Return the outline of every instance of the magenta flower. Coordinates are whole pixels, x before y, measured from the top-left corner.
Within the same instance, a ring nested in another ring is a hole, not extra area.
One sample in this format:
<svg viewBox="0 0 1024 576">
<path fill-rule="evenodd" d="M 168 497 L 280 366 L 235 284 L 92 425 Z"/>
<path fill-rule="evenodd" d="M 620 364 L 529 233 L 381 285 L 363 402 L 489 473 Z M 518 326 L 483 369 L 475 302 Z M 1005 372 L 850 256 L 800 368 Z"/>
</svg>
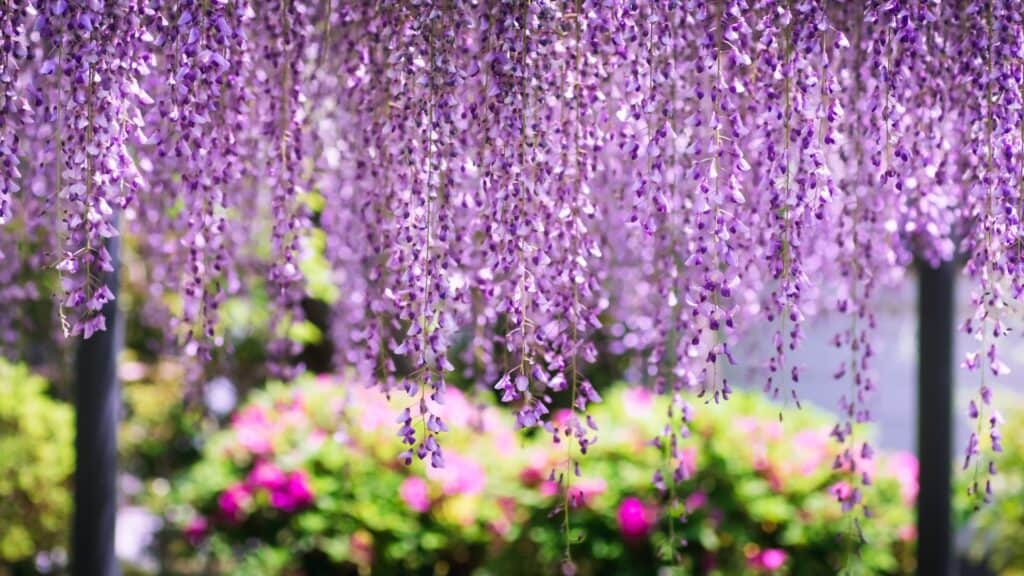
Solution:
<svg viewBox="0 0 1024 576">
<path fill-rule="evenodd" d="M 405 479 L 401 485 L 399 491 L 400 496 L 406 505 L 412 510 L 419 513 L 423 513 L 430 509 L 430 498 L 427 483 L 420 477 L 413 476 Z"/>
<path fill-rule="evenodd" d="M 186 539 L 191 545 L 196 546 L 206 537 L 209 527 L 209 522 L 205 516 L 197 516 L 191 520 L 186 527 L 184 533 Z"/>
<path fill-rule="evenodd" d="M 781 567 L 785 562 L 787 558 L 787 554 L 782 549 L 766 549 L 761 554 L 761 562 L 765 569 L 771 570 L 775 570 Z"/>
<path fill-rule="evenodd" d="M 528 485 L 534 485 L 540 483 L 546 476 L 545 467 L 549 465 L 545 454 L 537 453 L 525 467 L 520 472 L 519 478 L 522 483 Z"/>
<path fill-rule="evenodd" d="M 560 492 L 560 487 L 556 482 L 548 480 L 544 480 L 538 488 L 538 492 L 545 497 L 550 497 L 555 495 Z"/>
<path fill-rule="evenodd" d="M 688 514 L 700 509 L 707 503 L 708 499 L 707 493 L 699 490 L 690 494 L 685 501 L 685 509 Z"/>
<path fill-rule="evenodd" d="M 748 559 L 748 565 L 755 570 L 776 571 L 784 565 L 788 556 L 784 550 L 773 548 L 767 548 Z"/>
<path fill-rule="evenodd" d="M 244 516 L 244 509 L 251 500 L 251 493 L 245 484 L 237 483 L 227 488 L 218 498 L 218 507 L 223 516 L 231 522 L 239 522 Z"/>
<path fill-rule="evenodd" d="M 646 537 L 652 529 L 654 522 L 653 513 L 640 499 L 633 497 L 627 497 L 621 503 L 618 509 L 617 515 L 620 532 L 627 539 L 633 540 Z"/>
<path fill-rule="evenodd" d="M 285 512 L 293 512 L 309 505 L 315 500 L 306 471 L 298 470 L 287 475 L 284 484 L 270 491 L 270 502 L 273 507 Z"/>
</svg>

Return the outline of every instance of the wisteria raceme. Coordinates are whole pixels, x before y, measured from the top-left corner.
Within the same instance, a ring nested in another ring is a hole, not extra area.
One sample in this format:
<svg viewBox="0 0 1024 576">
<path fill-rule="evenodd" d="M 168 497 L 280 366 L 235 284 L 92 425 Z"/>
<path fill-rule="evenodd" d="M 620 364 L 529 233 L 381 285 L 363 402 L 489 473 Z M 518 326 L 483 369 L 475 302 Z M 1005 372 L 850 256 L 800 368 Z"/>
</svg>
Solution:
<svg viewBox="0 0 1024 576">
<path fill-rule="evenodd" d="M 394 311 L 393 301 L 384 295 L 388 279 L 385 248 L 394 244 L 395 223 L 388 219 L 396 171 L 389 168 L 391 147 L 383 145 L 391 129 L 391 93 L 400 94 L 402 86 L 386 76 L 392 52 L 398 45 L 394 28 L 387 24 L 395 17 L 394 11 L 385 11 L 372 18 L 355 6 L 340 14 L 335 36 L 345 40 L 332 45 L 319 65 L 328 66 L 337 61 L 342 72 L 336 89 L 321 99 L 315 115 L 324 114 L 317 122 L 319 139 L 324 147 L 317 175 L 325 203 L 337 207 L 320 215 L 320 224 L 326 235 L 326 255 L 341 283 L 353 291 L 350 297 L 339 299 L 335 306 L 332 325 L 333 339 L 339 346 L 339 360 L 373 374 L 385 388 L 390 388 L 395 369 L 384 338 L 388 333 Z M 388 90 L 366 90 L 368 82 L 386 82 Z"/>
<path fill-rule="evenodd" d="M 1020 254 L 1019 222 L 1022 197 L 1021 167 L 1022 144 L 1019 133 L 1024 126 L 1021 121 L 1021 60 L 1024 50 L 1022 44 L 1021 3 L 1012 1 L 971 2 L 962 19 L 966 28 L 957 40 L 959 51 L 966 57 L 960 64 L 961 71 L 978 80 L 963 90 L 983 105 L 966 109 L 960 127 L 967 152 L 968 173 L 964 198 L 964 216 L 976 226 L 964 243 L 968 258 L 965 271 L 978 283 L 972 294 L 973 314 L 961 327 L 978 341 L 980 348 L 968 354 L 963 364 L 970 371 L 979 371 L 979 395 L 970 403 L 969 417 L 977 423 L 968 443 L 964 465 L 965 470 L 973 464 L 973 480 L 970 491 L 977 500 L 987 500 L 991 494 L 991 479 L 979 479 L 979 471 L 984 465 L 988 476 L 996 474 L 994 463 L 981 454 L 981 436 L 986 435 L 991 452 L 1001 452 L 999 425 L 1001 417 L 992 404 L 991 384 L 986 380 L 1006 374 L 1009 370 L 998 356 L 997 341 L 1009 332 L 1008 317 L 1020 293 L 1012 288 L 1018 283 L 1011 278 Z"/>
<path fill-rule="evenodd" d="M 117 234 L 117 213 L 129 205 L 142 181 L 127 146 L 143 126 L 136 105 L 145 98 L 137 82 L 142 62 L 136 50 L 141 29 L 142 8 L 138 3 L 125 1 L 106 6 L 101 1 L 84 4 L 57 2 L 47 5 L 36 24 L 42 36 L 53 42 L 50 57 L 40 65 L 39 75 L 54 76 L 49 92 L 55 137 L 51 144 L 57 147 L 53 182 L 59 213 L 59 232 L 63 242 L 61 258 L 56 267 L 62 274 L 61 318 L 67 334 L 81 334 L 87 338 L 97 331 L 105 329 L 105 318 L 100 312 L 113 295 L 102 281 L 102 275 L 113 269 L 106 241 Z"/>
<path fill-rule="evenodd" d="M 24 208 L 22 198 L 32 195 L 22 193 L 22 187 L 27 185 L 22 166 L 24 132 L 32 124 L 34 115 L 19 71 L 31 56 L 25 26 L 26 21 L 31 15 L 26 3 L 5 2 L 0 8 L 0 33 L 3 39 L 0 49 L 0 226 L 10 226 L 12 213 Z M 0 346 L 8 353 L 13 350 L 18 338 L 16 327 L 20 319 L 18 311 L 23 308 L 19 303 L 39 296 L 33 283 L 20 276 L 21 263 L 17 260 L 18 240 L 13 234 L 0 235 L 0 293 L 0 300 L 8 304 L 1 313 Z"/>
<path fill-rule="evenodd" d="M 302 294 L 299 261 L 301 237 L 306 221 L 301 196 L 305 192 L 304 151 L 302 133 L 304 129 L 304 113 L 305 60 L 311 26 L 309 19 L 311 8 L 302 0 L 281 0 L 256 4 L 254 23 L 263 30 L 257 43 L 259 69 L 255 73 L 254 103 L 263 139 L 261 154 L 265 168 L 260 176 L 270 183 L 269 200 L 271 215 L 271 259 L 267 281 L 269 292 L 275 305 L 271 354 L 275 361 L 273 366 L 280 377 L 290 378 L 294 372 L 286 361 L 298 351 L 294 342 L 287 337 L 287 328 L 300 319 Z"/>
<path fill-rule="evenodd" d="M 0 171 L 0 226 L 8 222 L 12 211 L 12 199 L 21 189 L 21 137 L 19 133 L 32 118 L 32 110 L 22 92 L 23 86 L 19 83 L 21 66 L 29 57 L 28 39 L 25 34 L 25 22 L 28 17 L 29 6 L 23 3 L 5 2 L 0 8 L 0 33 L 4 39 L 0 48 Z"/>
<path fill-rule="evenodd" d="M 148 307 L 175 321 L 178 344 L 202 359 L 221 343 L 220 305 L 230 295 L 263 286 L 270 297 L 274 322 L 270 352 L 284 378 L 298 370 L 290 328 L 302 320 L 304 260 L 322 247 L 335 293 L 329 331 L 338 363 L 364 371 L 387 392 L 409 395 L 410 409 L 397 425 L 409 447 L 402 457 L 443 465 L 443 421 L 431 409 L 455 374 L 468 377 L 509 405 L 522 428 L 539 427 L 568 450 L 560 474 L 566 492 L 598 430 L 586 406 L 601 399 L 586 370 L 602 351 L 632 358 L 631 375 L 674 398 L 664 431 L 654 442 L 666 458 L 654 481 L 673 499 L 691 404 L 728 400 L 727 363 L 762 365 L 764 390 L 781 402 L 799 405 L 801 370 L 795 356 L 808 317 L 831 309 L 850 320 L 832 343 L 850 354 L 835 373 L 843 389 L 836 466 L 854 476 L 840 504 L 858 510 L 872 448 L 856 435 L 857 424 L 870 419 L 870 393 L 881 383 L 871 371 L 878 292 L 918 261 L 930 265 L 963 257 L 975 298 L 962 328 L 979 342 L 963 364 L 978 373 L 979 391 L 967 414 L 976 427 L 964 458 L 982 500 L 995 471 L 986 452 L 1001 449 L 991 379 L 1007 372 L 997 347 L 1012 326 L 1024 288 L 1024 11 L 1019 0 L 900 0 L 833 3 L 820 0 L 562 0 L 473 2 L 170 0 L 0 0 L 0 221 L 2 341 L 13 343 L 19 302 L 40 298 L 38 277 L 55 267 L 63 288 L 56 313 L 68 334 L 88 336 L 104 328 L 101 308 L 112 297 L 99 279 L 111 265 L 105 242 L 123 229 L 146 260 Z M 767 350 L 743 345 L 756 327 L 768 327 Z M 26 238 L 40 250 L 19 249 Z"/>
<path fill-rule="evenodd" d="M 165 74 L 147 84 L 150 94 L 147 118 L 157 127 L 150 141 L 156 154 L 148 166 L 152 193 L 146 196 L 140 215 L 139 233 L 148 244 L 146 254 L 162 263 L 169 257 L 177 265 L 171 269 L 184 268 L 181 279 L 183 300 L 181 318 L 185 333 L 179 335 L 188 354 L 209 357 L 209 349 L 217 340 L 218 308 L 226 293 L 230 275 L 228 258 L 227 217 L 231 187 L 238 186 L 242 171 L 238 160 L 240 139 L 247 94 L 240 75 L 246 64 L 246 43 L 241 23 L 251 16 L 243 4 L 179 2 L 153 10 L 147 39 L 162 58 L 156 64 Z"/>
</svg>

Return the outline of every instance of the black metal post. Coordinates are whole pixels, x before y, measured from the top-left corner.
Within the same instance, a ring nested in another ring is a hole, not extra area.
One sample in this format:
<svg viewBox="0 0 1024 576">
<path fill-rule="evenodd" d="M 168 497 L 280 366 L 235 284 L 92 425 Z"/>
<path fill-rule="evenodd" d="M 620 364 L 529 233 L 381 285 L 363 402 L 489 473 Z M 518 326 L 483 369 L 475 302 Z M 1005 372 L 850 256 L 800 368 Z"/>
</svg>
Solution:
<svg viewBox="0 0 1024 576">
<path fill-rule="evenodd" d="M 923 264 L 918 267 L 919 279 L 918 310 L 918 407 L 917 444 L 920 486 L 917 504 L 917 574 L 924 576 L 950 576 L 953 572 L 953 539 L 951 515 L 953 366 L 955 263 L 947 262 L 936 268 Z"/>
<path fill-rule="evenodd" d="M 118 576 L 120 572 L 115 553 L 115 523 L 117 508 L 117 433 L 120 393 L 117 375 L 117 356 L 121 343 L 121 326 L 116 302 L 110 302 L 103 308 L 107 329 L 80 342 L 76 358 L 74 396 L 76 415 L 76 467 L 74 477 L 74 509 L 71 551 L 72 574 L 76 576 Z M 107 274 L 104 281 L 112 292 L 117 296 L 119 281 L 119 240 L 112 237 L 107 244 L 114 266 L 114 272 Z"/>
</svg>

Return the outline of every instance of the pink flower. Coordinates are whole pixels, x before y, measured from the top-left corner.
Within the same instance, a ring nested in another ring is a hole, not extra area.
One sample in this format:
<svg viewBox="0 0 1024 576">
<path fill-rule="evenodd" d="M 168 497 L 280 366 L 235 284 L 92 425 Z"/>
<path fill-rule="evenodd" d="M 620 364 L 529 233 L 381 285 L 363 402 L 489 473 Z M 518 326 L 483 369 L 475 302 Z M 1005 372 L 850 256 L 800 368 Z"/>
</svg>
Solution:
<svg viewBox="0 0 1024 576">
<path fill-rule="evenodd" d="M 822 432 L 818 430 L 806 430 L 798 433 L 793 439 L 797 451 L 795 455 L 798 462 L 796 469 L 798 473 L 805 475 L 815 472 L 829 459 L 830 453 L 827 432 Z"/>
<path fill-rule="evenodd" d="M 607 489 L 607 483 L 603 478 L 597 477 L 587 477 L 575 481 L 570 489 L 570 498 L 578 505 L 582 505 L 586 506 L 592 504 L 594 499 L 604 493 Z"/>
<path fill-rule="evenodd" d="M 194 546 L 198 545 L 205 537 L 209 528 L 209 521 L 203 516 L 197 516 L 192 519 L 186 527 L 184 533 L 185 537 L 190 544 Z"/>
<path fill-rule="evenodd" d="M 303 470 L 299 470 L 292 473 L 289 477 L 287 488 L 297 500 L 303 505 L 313 502 L 314 494 L 307 473 Z"/>
<path fill-rule="evenodd" d="M 772 548 L 767 548 L 756 554 L 748 559 L 748 565 L 752 568 L 759 570 L 775 571 L 782 567 L 787 560 L 787 556 L 786 552 L 780 549 Z"/>
<path fill-rule="evenodd" d="M 255 426 L 264 425 L 268 423 L 267 415 L 261 406 L 254 404 L 240 409 L 232 419 L 233 426 Z"/>
<path fill-rule="evenodd" d="M 406 505 L 412 510 L 419 513 L 423 513 L 430 509 L 430 501 L 427 484 L 421 477 L 413 476 L 405 479 L 401 485 L 399 492 L 400 496 Z"/>
<path fill-rule="evenodd" d="M 263 409 L 257 405 L 251 405 L 238 412 L 233 419 L 232 425 L 236 436 L 240 445 L 252 454 L 259 456 L 268 454 L 272 451 L 271 434 L 272 425 Z"/>
<path fill-rule="evenodd" d="M 682 475 L 681 480 L 687 480 L 692 477 L 696 471 L 697 453 L 697 448 L 690 446 L 680 449 L 679 468 Z"/>
<path fill-rule="evenodd" d="M 517 505 L 515 499 L 507 497 L 499 497 L 497 501 L 500 513 L 497 518 L 490 522 L 490 526 L 495 532 L 499 536 L 503 538 L 508 535 L 513 525 Z"/>
<path fill-rule="evenodd" d="M 765 549 L 761 554 L 761 562 L 764 568 L 771 570 L 777 570 L 784 564 L 787 558 L 787 554 L 782 549 L 772 549 Z"/>
<path fill-rule="evenodd" d="M 465 428 L 469 426 L 472 420 L 478 416 L 479 412 L 469 401 L 461 391 L 453 387 L 446 389 L 444 396 L 444 404 L 439 404 L 429 400 L 430 407 L 437 413 L 441 415 L 444 420 L 449 426 L 453 426 L 459 428 Z"/>
<path fill-rule="evenodd" d="M 892 473 L 895 476 L 901 487 L 901 496 L 906 504 L 911 504 L 915 502 L 917 497 L 919 486 L 919 464 L 915 454 L 903 451 L 901 452 L 896 452 L 890 455 L 887 462 Z"/>
<path fill-rule="evenodd" d="M 617 515 L 620 532 L 628 539 L 638 539 L 646 537 L 649 533 L 654 523 L 653 513 L 642 501 L 634 497 L 627 497 L 621 503 L 618 509 Z"/>
<path fill-rule="evenodd" d="M 685 510 L 688 514 L 700 509 L 706 504 L 708 498 L 706 493 L 698 490 L 690 494 L 685 501 Z"/>
<path fill-rule="evenodd" d="M 304 412 L 307 404 L 304 392 L 299 389 L 294 390 L 291 402 L 287 408 L 296 411 Z"/>
<path fill-rule="evenodd" d="M 244 517 L 244 509 L 251 500 L 251 494 L 247 486 L 239 483 L 231 486 L 221 493 L 218 499 L 218 506 L 222 514 L 231 522 L 238 522 Z"/>
<path fill-rule="evenodd" d="M 328 435 L 325 431 L 320 429 L 316 429 L 309 434 L 308 443 L 311 449 L 317 448 L 324 444 L 328 439 Z"/>
<path fill-rule="evenodd" d="M 852 495 L 852 488 L 848 482 L 840 481 L 833 484 L 828 491 L 840 501 L 845 501 Z"/>
<path fill-rule="evenodd" d="M 559 487 L 556 482 L 545 479 L 539 487 L 539 491 L 542 496 L 549 497 L 553 496 L 559 492 Z"/>
<path fill-rule="evenodd" d="M 549 478 L 550 472 L 559 466 L 559 458 L 562 457 L 562 451 L 557 452 L 549 445 L 542 449 L 534 449 L 527 454 L 527 462 L 520 475 L 521 482 L 528 485 L 536 485 Z"/>
<path fill-rule="evenodd" d="M 367 432 L 371 432 L 391 426 L 398 412 L 391 407 L 386 396 L 379 389 L 366 387 L 359 385 L 354 385 L 349 388 L 349 394 L 344 408 L 354 413 L 358 419 L 357 429 Z"/>
<path fill-rule="evenodd" d="M 478 463 L 466 457 L 454 452 L 446 453 L 444 468 L 428 468 L 426 472 L 429 479 L 440 483 L 444 494 L 450 496 L 461 494 L 472 495 L 482 492 L 486 484 L 486 472 Z"/>
<path fill-rule="evenodd" d="M 310 420 L 310 415 L 301 409 L 293 405 L 289 405 L 279 410 L 278 415 L 278 421 L 273 432 L 275 436 L 288 431 L 302 429 L 306 427 Z"/>
<path fill-rule="evenodd" d="M 258 489 L 275 490 L 285 485 L 287 478 L 285 473 L 273 463 L 263 462 L 259 462 L 252 470 L 247 479 L 247 483 L 252 487 Z"/>
<path fill-rule="evenodd" d="M 314 498 L 307 474 L 302 470 L 298 470 L 288 475 L 283 485 L 270 490 L 270 502 L 272 506 L 285 512 L 293 512 L 312 503 Z"/>
<path fill-rule="evenodd" d="M 570 421 L 573 416 L 573 411 L 566 409 L 559 409 L 554 412 L 552 416 L 551 421 L 555 426 L 563 427 Z"/>
<path fill-rule="evenodd" d="M 627 414 L 631 417 L 641 419 L 646 418 L 650 416 L 650 411 L 653 407 L 653 397 L 650 391 L 641 387 L 630 387 L 623 393 L 623 403 Z"/>
<path fill-rule="evenodd" d="M 538 466 L 529 463 L 520 473 L 519 478 L 522 483 L 528 485 L 534 485 L 542 481 L 545 477 L 543 470 Z"/>
<path fill-rule="evenodd" d="M 898 536 L 901 540 L 909 542 L 915 540 L 917 535 L 916 530 L 916 526 L 912 524 L 908 524 L 901 527 L 898 532 Z"/>
<path fill-rule="evenodd" d="M 484 432 L 492 436 L 495 450 L 499 453 L 509 453 L 519 450 L 520 442 L 519 436 L 511 426 L 507 426 L 499 411 L 489 408 L 483 411 L 481 418 Z"/>
</svg>

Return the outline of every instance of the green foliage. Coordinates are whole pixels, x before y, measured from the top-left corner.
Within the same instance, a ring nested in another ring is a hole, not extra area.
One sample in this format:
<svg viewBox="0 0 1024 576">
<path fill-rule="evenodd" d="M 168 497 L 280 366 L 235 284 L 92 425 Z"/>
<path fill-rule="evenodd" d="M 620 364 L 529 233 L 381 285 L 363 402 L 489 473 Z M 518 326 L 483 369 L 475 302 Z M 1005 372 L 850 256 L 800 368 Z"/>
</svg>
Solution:
<svg viewBox="0 0 1024 576">
<path fill-rule="evenodd" d="M 326 251 L 327 237 L 323 229 L 315 228 L 310 231 L 304 239 L 306 249 L 303 258 L 300 262 L 300 268 L 306 281 L 307 294 L 311 297 L 332 304 L 337 301 L 340 296 L 339 290 L 332 278 L 333 270 L 325 255 Z M 322 196 L 310 194 L 310 198 L 317 198 L 319 203 L 323 203 Z"/>
<path fill-rule="evenodd" d="M 517 435 L 505 411 L 479 406 L 454 390 L 444 406 L 451 432 L 444 434 L 446 469 L 428 471 L 417 461 L 409 468 L 395 460 L 402 447 L 395 432 L 395 415 L 412 402 L 399 393 L 392 402 L 352 381 L 307 378 L 290 388 L 274 384 L 240 409 L 230 428 L 214 435 L 203 450 L 203 459 L 176 483 L 168 514 L 182 530 L 191 524 L 191 537 L 204 536 L 198 552 L 181 537 L 174 548 L 186 564 L 201 566 L 204 573 L 289 573 L 317 573 L 316 565 L 334 573 L 414 574 L 459 573 L 527 575 L 558 572 L 565 549 L 562 514 L 552 515 L 565 493 L 548 474 L 565 472 L 565 445 L 552 445 L 548 434 Z M 581 459 L 582 477 L 572 476 L 572 488 L 582 496 L 582 505 L 571 511 L 570 520 L 577 574 L 651 574 L 664 567 L 674 574 L 759 574 L 753 559 L 764 550 L 783 550 L 786 560 L 778 574 L 831 574 L 847 564 L 854 541 L 853 514 L 843 514 L 828 489 L 843 478 L 830 467 L 837 447 L 827 440 L 831 417 L 809 409 L 791 412 L 779 424 L 778 407 L 753 395 L 738 394 L 721 406 L 700 406 L 691 427 L 693 436 L 680 447 L 693 475 L 676 486 L 675 515 L 685 510 L 688 520 L 670 525 L 671 498 L 653 487 L 651 473 L 664 464 L 664 453 L 649 445 L 664 425 L 662 400 L 618 386 L 594 412 L 601 440 Z M 867 500 L 875 517 L 862 525 L 867 543 L 849 566 L 854 573 L 895 574 L 911 572 L 912 501 L 917 480 L 905 470 L 896 470 L 906 455 L 879 455 Z M 309 505 L 293 511 L 275 506 L 268 491 L 253 488 L 256 467 L 268 464 L 283 474 L 307 473 L 314 498 Z M 653 510 L 650 530 L 640 539 L 625 536 L 617 514 L 627 499 L 637 499 Z M 222 499 L 233 489 L 247 493 L 237 517 L 227 514 Z"/>
<path fill-rule="evenodd" d="M 999 407 L 1006 421 L 998 427 L 1002 434 L 1003 453 L 996 454 L 997 475 L 992 480 L 992 501 L 976 507 L 977 501 L 968 495 L 968 488 L 975 478 L 973 466 L 959 475 L 955 507 L 961 524 L 967 524 L 971 527 L 972 539 L 969 551 L 974 560 L 984 561 L 992 571 L 1005 576 L 1024 576 L 1024 424 L 1024 398 L 1002 394 L 999 399 Z M 982 437 L 983 453 L 988 454 L 989 437 L 986 432 Z M 988 473 L 983 467 L 978 473 L 979 482 L 984 482 Z"/>
<path fill-rule="evenodd" d="M 199 456 L 195 444 L 204 432 L 212 432 L 212 424 L 204 420 L 201 411 L 182 400 L 186 396 L 185 369 L 181 364 L 163 361 L 147 364 L 136 362 L 130 352 L 121 355 L 122 410 L 118 441 L 120 467 L 139 477 L 163 482 L 165 478 L 194 463 Z"/>
<path fill-rule="evenodd" d="M 73 442 L 74 426 L 73 413 L 70 407 L 47 396 L 47 382 L 24 367 L 0 360 L 0 563 L 14 563 L 30 560 L 36 553 L 64 546 L 67 535 L 71 509 L 69 488 L 74 466 Z"/>
</svg>

